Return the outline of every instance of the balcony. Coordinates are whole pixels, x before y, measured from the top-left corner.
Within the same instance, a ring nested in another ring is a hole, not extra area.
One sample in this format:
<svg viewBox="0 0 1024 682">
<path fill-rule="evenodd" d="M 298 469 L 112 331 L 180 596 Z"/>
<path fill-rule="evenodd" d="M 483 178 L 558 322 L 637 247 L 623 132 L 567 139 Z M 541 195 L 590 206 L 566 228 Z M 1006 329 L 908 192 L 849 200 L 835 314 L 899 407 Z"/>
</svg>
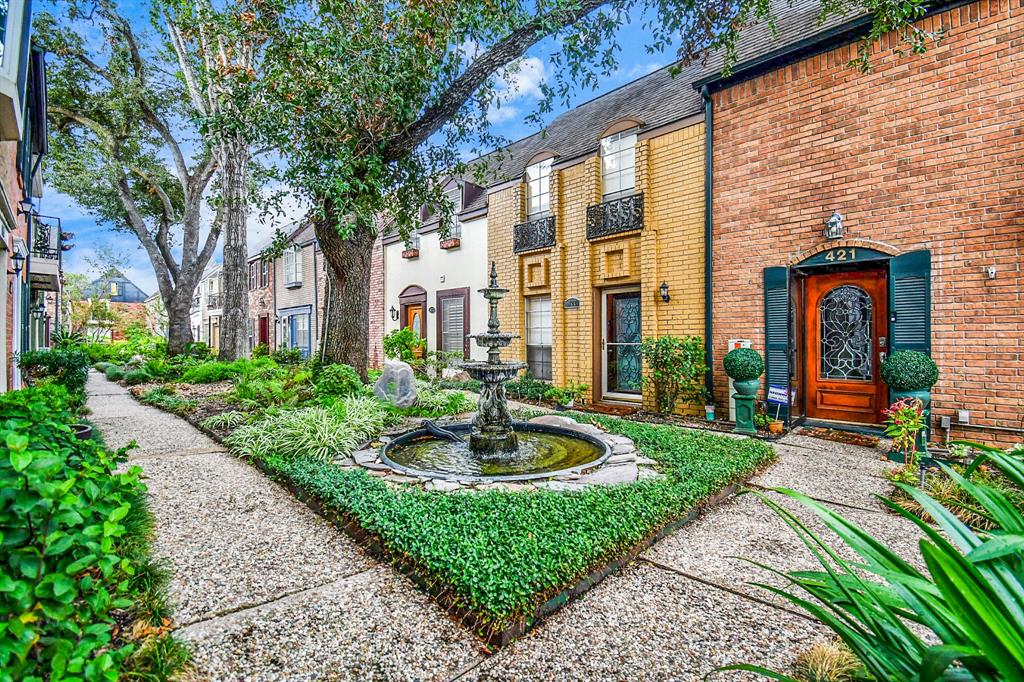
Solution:
<svg viewBox="0 0 1024 682">
<path fill-rule="evenodd" d="M 222 294 L 212 294 L 207 297 L 207 309 L 217 309 L 222 308 L 223 302 L 223 298 Z"/>
<path fill-rule="evenodd" d="M 643 192 L 607 201 L 587 207 L 587 240 L 593 240 L 622 233 L 643 229 Z"/>
<path fill-rule="evenodd" d="M 515 225 L 513 235 L 513 252 L 518 253 L 552 247 L 555 242 L 555 216 L 546 216 Z"/>
<path fill-rule="evenodd" d="M 33 289 L 47 291 L 59 291 L 61 265 L 61 234 L 59 222 L 54 223 L 48 222 L 39 216 L 35 216 L 33 224 L 33 239 L 31 253 L 30 276 L 30 284 Z"/>
</svg>

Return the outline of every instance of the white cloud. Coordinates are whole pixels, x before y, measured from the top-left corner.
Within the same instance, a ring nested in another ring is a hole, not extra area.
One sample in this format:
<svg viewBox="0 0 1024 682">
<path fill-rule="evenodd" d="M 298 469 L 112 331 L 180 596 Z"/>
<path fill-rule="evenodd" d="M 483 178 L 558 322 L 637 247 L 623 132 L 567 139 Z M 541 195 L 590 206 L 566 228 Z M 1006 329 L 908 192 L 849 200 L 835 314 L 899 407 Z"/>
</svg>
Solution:
<svg viewBox="0 0 1024 682">
<path fill-rule="evenodd" d="M 518 116 L 519 112 L 518 108 L 509 104 L 500 107 L 493 105 L 488 109 L 487 116 L 488 122 L 492 124 L 498 124 L 510 121 L 514 119 Z"/>
<path fill-rule="evenodd" d="M 539 99 L 544 96 L 540 86 L 546 82 L 548 76 L 545 64 L 539 57 L 526 57 L 511 64 L 499 73 L 497 89 L 498 95 L 504 102 L 528 98 Z"/>
</svg>

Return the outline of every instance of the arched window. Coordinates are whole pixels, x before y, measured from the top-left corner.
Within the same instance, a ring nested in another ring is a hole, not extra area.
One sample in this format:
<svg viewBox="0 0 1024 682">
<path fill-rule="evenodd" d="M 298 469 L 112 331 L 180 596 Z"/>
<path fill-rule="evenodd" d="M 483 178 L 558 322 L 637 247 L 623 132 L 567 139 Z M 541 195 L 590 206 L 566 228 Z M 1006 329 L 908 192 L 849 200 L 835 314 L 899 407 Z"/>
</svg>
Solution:
<svg viewBox="0 0 1024 682">
<path fill-rule="evenodd" d="M 866 291 L 855 285 L 841 285 L 829 291 L 821 300 L 819 307 L 821 325 L 820 336 L 820 352 L 821 374 L 823 378 L 834 379 L 871 380 L 873 375 L 872 360 L 872 300 Z"/>
</svg>

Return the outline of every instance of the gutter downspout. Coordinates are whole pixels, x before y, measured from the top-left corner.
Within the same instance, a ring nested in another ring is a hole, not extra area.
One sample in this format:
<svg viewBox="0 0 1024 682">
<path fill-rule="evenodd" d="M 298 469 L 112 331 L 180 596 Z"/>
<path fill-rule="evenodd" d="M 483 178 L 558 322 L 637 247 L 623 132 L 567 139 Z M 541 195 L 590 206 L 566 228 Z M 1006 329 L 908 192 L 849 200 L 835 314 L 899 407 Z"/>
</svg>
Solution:
<svg viewBox="0 0 1024 682">
<path fill-rule="evenodd" d="M 713 344 L 712 282 L 713 272 L 713 211 L 712 207 L 713 195 L 713 100 L 706 84 L 700 91 L 704 103 L 705 141 L 704 196 L 705 205 L 704 210 L 704 291 L 705 363 L 709 369 L 705 378 L 706 389 L 711 396 L 709 400 L 713 401 L 714 379 L 713 363 L 714 359 Z"/>
</svg>

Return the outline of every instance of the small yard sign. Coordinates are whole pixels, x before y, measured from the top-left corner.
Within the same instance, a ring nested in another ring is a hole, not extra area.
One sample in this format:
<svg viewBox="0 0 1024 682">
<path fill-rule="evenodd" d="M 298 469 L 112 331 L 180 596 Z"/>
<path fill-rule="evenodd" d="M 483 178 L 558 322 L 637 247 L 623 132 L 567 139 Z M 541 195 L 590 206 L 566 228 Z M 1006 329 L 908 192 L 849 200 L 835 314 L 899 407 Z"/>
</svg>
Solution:
<svg viewBox="0 0 1024 682">
<path fill-rule="evenodd" d="M 789 394 L 788 387 L 771 385 L 768 388 L 767 401 L 774 404 L 787 405 L 789 404 L 788 400 Z"/>
</svg>

